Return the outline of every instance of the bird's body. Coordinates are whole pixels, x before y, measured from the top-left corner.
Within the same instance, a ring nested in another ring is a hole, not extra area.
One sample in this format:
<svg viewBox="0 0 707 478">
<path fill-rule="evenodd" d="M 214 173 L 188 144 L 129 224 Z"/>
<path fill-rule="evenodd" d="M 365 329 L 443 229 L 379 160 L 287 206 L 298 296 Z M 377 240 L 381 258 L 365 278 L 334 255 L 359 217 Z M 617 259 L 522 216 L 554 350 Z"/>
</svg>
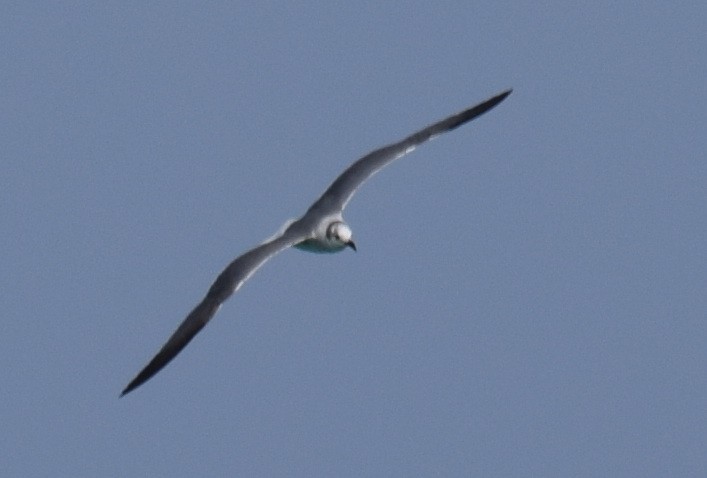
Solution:
<svg viewBox="0 0 707 478">
<path fill-rule="evenodd" d="M 326 253 L 339 252 L 348 247 L 356 250 L 350 227 L 343 220 L 342 211 L 357 189 L 364 181 L 388 164 L 410 152 L 420 144 L 457 127 L 488 111 L 506 98 L 512 91 L 508 90 L 484 102 L 429 126 L 396 143 L 377 149 L 355 162 L 344 171 L 310 207 L 302 217 L 286 222 L 278 233 L 259 245 L 243 254 L 230 263 L 215 280 L 204 298 L 188 315 L 156 355 L 128 385 L 120 395 L 125 395 L 152 377 L 179 353 L 215 314 L 223 302 L 227 299 L 263 264 L 274 255 L 287 248 L 292 247 L 309 252 Z"/>
<path fill-rule="evenodd" d="M 306 239 L 294 245 L 295 248 L 305 251 L 319 253 L 330 253 L 339 252 L 348 247 L 356 249 L 349 226 L 339 217 L 333 217 L 331 218 L 325 218 L 315 230 L 314 237 Z"/>
</svg>

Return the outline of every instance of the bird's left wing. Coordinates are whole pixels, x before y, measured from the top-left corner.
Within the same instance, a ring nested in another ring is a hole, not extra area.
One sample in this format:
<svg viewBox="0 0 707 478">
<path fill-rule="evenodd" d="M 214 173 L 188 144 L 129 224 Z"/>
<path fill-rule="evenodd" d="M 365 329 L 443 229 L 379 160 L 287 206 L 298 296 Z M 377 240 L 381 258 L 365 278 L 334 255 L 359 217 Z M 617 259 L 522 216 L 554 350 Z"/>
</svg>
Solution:
<svg viewBox="0 0 707 478">
<path fill-rule="evenodd" d="M 224 301 L 230 297 L 262 264 L 279 252 L 302 240 L 303 236 L 296 234 L 291 230 L 288 230 L 241 255 L 229 264 L 221 273 L 212 285 L 203 300 L 188 315 L 156 355 L 128 385 L 122 392 L 121 396 L 125 395 L 151 378 L 176 356 L 209 321 L 214 315 Z"/>
<path fill-rule="evenodd" d="M 428 126 L 412 134 L 400 141 L 380 148 L 368 154 L 355 162 L 340 174 L 308 211 L 320 215 L 326 215 L 341 212 L 361 184 L 367 179 L 388 164 L 414 150 L 417 146 L 442 134 L 460 126 L 490 110 L 506 98 L 513 91 L 509 89 L 483 102 Z"/>
</svg>

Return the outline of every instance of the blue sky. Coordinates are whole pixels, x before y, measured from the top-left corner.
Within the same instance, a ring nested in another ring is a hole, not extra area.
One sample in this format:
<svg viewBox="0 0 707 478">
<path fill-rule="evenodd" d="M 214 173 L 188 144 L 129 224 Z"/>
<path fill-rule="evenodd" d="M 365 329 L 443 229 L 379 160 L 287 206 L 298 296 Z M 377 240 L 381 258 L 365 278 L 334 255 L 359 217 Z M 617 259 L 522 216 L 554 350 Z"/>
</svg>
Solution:
<svg viewBox="0 0 707 478">
<path fill-rule="evenodd" d="M 0 183 L 0 297 L 4 314 L 0 346 L 1 476 L 589 476 L 705 476 L 707 472 L 707 296 L 707 165 L 707 56 L 703 53 L 707 8 L 701 4 L 522 2 L 290 3 L 173 2 L 76 4 L 28 2 L 5 7 L 0 23 L 0 140 L 4 150 Z M 359 250 L 324 256 L 289 250 L 264 266 L 172 363 L 147 384 L 120 400 L 117 395 L 162 344 L 231 259 L 275 232 L 286 219 L 300 215 L 342 169 L 363 154 L 510 87 L 515 91 L 503 104 L 474 122 L 419 148 L 366 183 L 345 210 Z"/>
</svg>

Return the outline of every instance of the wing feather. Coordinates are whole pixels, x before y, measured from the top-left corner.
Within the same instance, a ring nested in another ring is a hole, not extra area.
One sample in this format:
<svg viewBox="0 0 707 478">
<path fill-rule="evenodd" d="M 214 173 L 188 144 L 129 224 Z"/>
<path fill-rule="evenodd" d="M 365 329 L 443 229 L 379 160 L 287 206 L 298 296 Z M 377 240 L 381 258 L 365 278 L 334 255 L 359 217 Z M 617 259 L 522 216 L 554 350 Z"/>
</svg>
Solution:
<svg viewBox="0 0 707 478">
<path fill-rule="evenodd" d="M 412 151 L 419 145 L 441 134 L 454 129 L 490 110 L 506 98 L 513 91 L 509 89 L 483 102 L 433 124 L 411 135 L 399 142 L 382 147 L 368 154 L 355 162 L 340 174 L 308 211 L 318 214 L 327 215 L 342 211 L 360 185 L 385 166 Z"/>
<path fill-rule="evenodd" d="M 122 392 L 121 397 L 133 390 L 151 378 L 173 359 L 211 319 L 223 303 L 261 266 L 269 259 L 281 251 L 300 241 L 301 237 L 286 232 L 246 252 L 231 262 L 216 279 L 203 299 L 187 316 L 155 356 L 126 387 Z"/>
</svg>

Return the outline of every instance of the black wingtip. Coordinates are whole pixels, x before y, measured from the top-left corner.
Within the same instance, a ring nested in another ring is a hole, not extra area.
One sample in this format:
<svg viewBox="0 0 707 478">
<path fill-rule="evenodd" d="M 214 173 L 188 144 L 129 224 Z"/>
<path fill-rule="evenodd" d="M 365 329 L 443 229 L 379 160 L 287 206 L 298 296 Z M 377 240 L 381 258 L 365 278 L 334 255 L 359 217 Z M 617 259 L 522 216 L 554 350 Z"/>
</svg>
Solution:
<svg viewBox="0 0 707 478">
<path fill-rule="evenodd" d="M 172 347 L 169 346 L 169 341 L 148 364 L 133 379 L 125 388 L 121 393 L 120 397 L 122 397 L 129 393 L 143 384 L 151 378 L 176 356 L 182 347 L 175 351 Z"/>
<path fill-rule="evenodd" d="M 510 88 L 480 104 L 472 109 L 478 109 L 477 115 L 487 111 L 493 108 L 501 102 L 512 93 L 513 89 Z"/>
<path fill-rule="evenodd" d="M 130 393 L 133 389 L 137 387 L 139 385 L 135 385 L 133 380 L 133 382 L 132 382 L 126 386 L 120 394 L 119 397 L 120 398 L 124 397 L 126 394 Z"/>
<path fill-rule="evenodd" d="M 123 390 L 120 396 L 126 395 L 146 382 L 155 375 L 180 353 L 193 338 L 209 321 L 219 307 L 222 301 L 217 298 L 212 297 L 210 292 L 191 312 L 158 352 L 152 359 Z M 217 293 L 221 290 L 217 288 Z M 217 279 L 216 285 L 220 279 Z"/>
<path fill-rule="evenodd" d="M 492 109 L 505 99 L 514 90 L 508 89 L 497 95 L 496 95 L 483 102 L 465 110 L 435 125 L 441 127 L 440 132 L 453 130 Z"/>
<path fill-rule="evenodd" d="M 133 390 L 138 387 L 148 379 L 146 378 L 142 378 L 140 374 L 127 385 L 120 395 L 119 398 L 121 398 L 132 391 Z"/>
<path fill-rule="evenodd" d="M 157 354 L 137 375 L 125 388 L 120 395 L 121 397 L 129 393 L 143 384 L 155 375 L 163 368 L 183 349 L 193 336 L 193 335 L 176 347 L 173 346 L 170 339 Z"/>
</svg>

